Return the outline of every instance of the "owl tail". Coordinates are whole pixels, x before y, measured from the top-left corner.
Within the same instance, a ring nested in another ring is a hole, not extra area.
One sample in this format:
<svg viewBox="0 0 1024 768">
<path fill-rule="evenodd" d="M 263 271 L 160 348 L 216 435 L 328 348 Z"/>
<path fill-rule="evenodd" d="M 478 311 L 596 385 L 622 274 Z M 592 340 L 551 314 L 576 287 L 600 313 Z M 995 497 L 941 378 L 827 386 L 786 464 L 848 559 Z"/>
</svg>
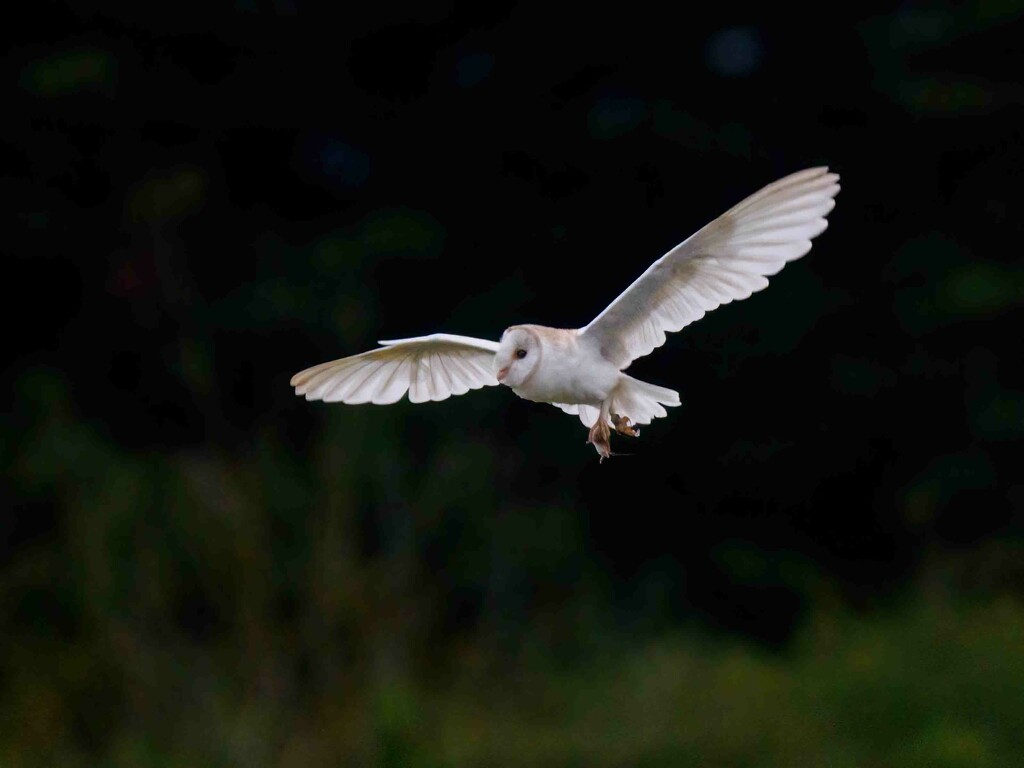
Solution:
<svg viewBox="0 0 1024 768">
<path fill-rule="evenodd" d="M 668 415 L 663 406 L 679 406 L 680 402 L 678 392 L 641 381 L 622 373 L 618 382 L 607 402 L 607 424 L 614 426 L 612 415 L 627 418 L 632 424 L 647 425 L 655 418 L 663 417 Z M 598 419 L 601 408 L 582 404 L 576 405 L 559 404 L 554 404 L 567 413 L 579 416 L 582 423 L 589 428 L 593 426 Z"/>
<path fill-rule="evenodd" d="M 626 417 L 634 424 L 649 424 L 653 419 L 666 416 L 667 412 L 663 406 L 675 407 L 680 405 L 679 395 L 676 391 L 644 382 L 624 374 L 620 374 L 620 379 L 611 396 L 610 414 Z"/>
</svg>

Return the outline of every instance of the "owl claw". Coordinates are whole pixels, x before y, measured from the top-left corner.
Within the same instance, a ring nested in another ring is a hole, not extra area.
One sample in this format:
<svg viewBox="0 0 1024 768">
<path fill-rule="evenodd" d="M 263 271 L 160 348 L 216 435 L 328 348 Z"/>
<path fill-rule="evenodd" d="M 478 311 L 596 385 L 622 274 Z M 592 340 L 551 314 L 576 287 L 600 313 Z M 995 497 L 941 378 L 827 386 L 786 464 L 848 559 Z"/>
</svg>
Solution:
<svg viewBox="0 0 1024 768">
<path fill-rule="evenodd" d="M 639 437 L 640 431 L 635 425 L 632 425 L 629 418 L 612 413 L 611 417 L 615 430 L 621 434 L 632 437 Z"/>
<path fill-rule="evenodd" d="M 593 444 L 600 457 L 601 462 L 612 455 L 610 449 L 610 430 L 606 422 L 601 419 L 599 419 L 590 430 L 587 442 Z"/>
</svg>

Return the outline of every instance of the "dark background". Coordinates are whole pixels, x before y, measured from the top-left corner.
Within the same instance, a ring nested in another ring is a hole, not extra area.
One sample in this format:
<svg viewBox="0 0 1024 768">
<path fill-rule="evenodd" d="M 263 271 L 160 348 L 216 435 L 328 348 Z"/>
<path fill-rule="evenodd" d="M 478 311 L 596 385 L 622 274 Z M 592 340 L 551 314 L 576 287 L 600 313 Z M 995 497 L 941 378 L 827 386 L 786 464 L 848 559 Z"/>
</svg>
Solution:
<svg viewBox="0 0 1024 768">
<path fill-rule="evenodd" d="M 481 3 L 318 9 L 298 0 L 239 0 L 233 7 L 36 5 L 7 30 L 5 116 L 0 123 L 8 358 L 3 377 L 0 592 L 0 762 L 4 765 L 246 766 L 1013 765 L 1024 755 L 1024 400 L 1022 223 L 1024 29 L 1019 3 L 905 4 L 877 16 L 852 6 L 804 15 L 770 5 L 753 12 L 714 4 L 676 16 L 635 4 L 607 11 Z M 713 312 L 630 369 L 641 378 L 680 390 L 684 404 L 616 448 L 631 455 L 600 464 L 578 420 L 495 388 L 436 404 L 352 407 L 303 402 L 287 386 L 297 369 L 369 348 L 378 340 L 443 331 L 495 339 L 516 321 L 575 328 L 588 322 L 656 257 L 741 198 L 783 174 L 820 163 L 841 173 L 843 187 L 827 231 L 763 293 Z"/>
</svg>

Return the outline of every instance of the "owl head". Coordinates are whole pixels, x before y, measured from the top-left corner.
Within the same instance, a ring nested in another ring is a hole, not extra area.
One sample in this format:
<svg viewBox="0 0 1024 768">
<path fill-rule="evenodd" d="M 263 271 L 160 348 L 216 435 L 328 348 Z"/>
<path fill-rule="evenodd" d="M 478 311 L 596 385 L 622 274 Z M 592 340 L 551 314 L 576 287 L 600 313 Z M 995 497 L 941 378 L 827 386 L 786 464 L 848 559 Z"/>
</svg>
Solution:
<svg viewBox="0 0 1024 768">
<path fill-rule="evenodd" d="M 532 330 L 522 326 L 512 326 L 504 332 L 493 362 L 495 376 L 501 383 L 513 388 L 518 387 L 530 377 L 540 362 L 541 354 L 541 346 L 539 336 Z"/>
</svg>

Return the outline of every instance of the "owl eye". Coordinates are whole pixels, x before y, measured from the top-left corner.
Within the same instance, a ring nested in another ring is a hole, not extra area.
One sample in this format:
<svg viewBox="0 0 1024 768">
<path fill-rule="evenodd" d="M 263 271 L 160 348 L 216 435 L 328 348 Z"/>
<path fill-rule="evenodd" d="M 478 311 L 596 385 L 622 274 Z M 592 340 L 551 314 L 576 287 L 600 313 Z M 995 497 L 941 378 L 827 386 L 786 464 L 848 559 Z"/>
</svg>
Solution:
<svg viewBox="0 0 1024 768">
<path fill-rule="evenodd" d="M 522 359 L 526 357 L 527 353 L 526 349 L 516 349 L 515 355 L 517 359 Z"/>
</svg>

